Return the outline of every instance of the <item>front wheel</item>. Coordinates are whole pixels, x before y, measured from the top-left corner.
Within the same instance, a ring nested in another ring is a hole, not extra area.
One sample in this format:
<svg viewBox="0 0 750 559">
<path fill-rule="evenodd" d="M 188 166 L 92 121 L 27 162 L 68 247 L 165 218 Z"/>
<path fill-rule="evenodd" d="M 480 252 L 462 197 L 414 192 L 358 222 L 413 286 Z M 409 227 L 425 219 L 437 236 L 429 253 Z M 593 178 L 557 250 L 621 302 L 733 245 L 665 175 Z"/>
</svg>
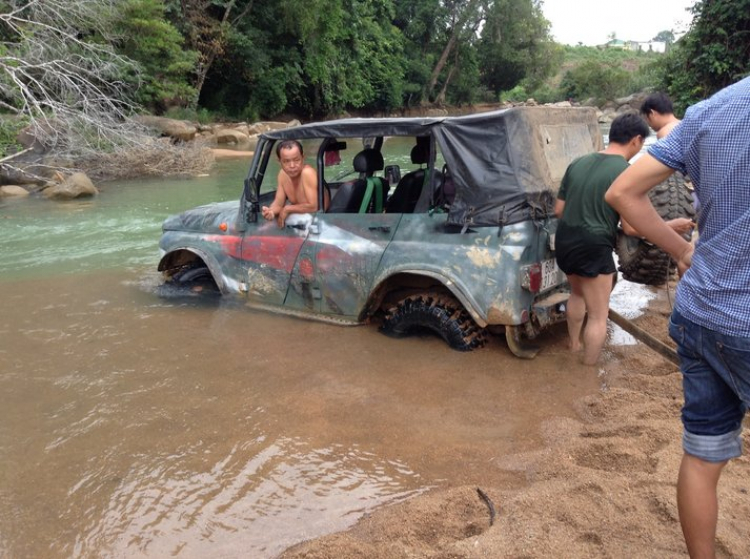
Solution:
<svg viewBox="0 0 750 559">
<path fill-rule="evenodd" d="M 399 301 L 388 310 L 380 330 L 387 335 L 399 337 L 421 332 L 432 332 L 443 338 L 451 348 L 461 351 L 470 351 L 483 346 L 486 342 L 486 331 L 475 323 L 469 314 L 455 298 L 449 295 L 432 292 L 428 292 L 409 296 Z"/>
</svg>

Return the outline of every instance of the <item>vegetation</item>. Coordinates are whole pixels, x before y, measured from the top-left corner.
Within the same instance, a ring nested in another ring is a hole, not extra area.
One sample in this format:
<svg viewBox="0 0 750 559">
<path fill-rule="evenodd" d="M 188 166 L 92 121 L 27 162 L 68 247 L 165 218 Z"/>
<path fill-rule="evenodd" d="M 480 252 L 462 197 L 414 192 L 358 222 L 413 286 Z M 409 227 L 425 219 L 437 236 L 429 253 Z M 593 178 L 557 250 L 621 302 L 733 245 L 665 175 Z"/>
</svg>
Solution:
<svg viewBox="0 0 750 559">
<path fill-rule="evenodd" d="M 655 74 L 657 87 L 668 92 L 675 102 L 678 111 L 682 113 L 687 106 L 709 96 L 720 89 L 750 74 L 750 0 L 704 0 L 696 2 L 692 8 L 693 20 L 689 32 L 677 42 L 665 58 L 656 63 Z"/>
<path fill-rule="evenodd" d="M 564 47 L 553 42 L 538 0 L 308 0 L 302 10 L 298 1 L 203 0 L 0 0 L 0 114 L 26 119 L 50 145 L 89 145 L 98 151 L 128 142 L 128 115 L 140 110 L 163 114 L 193 115 L 203 121 L 211 117 L 259 119 L 290 113 L 305 117 L 324 117 L 350 111 L 389 112 L 415 106 L 450 105 L 534 98 L 541 102 L 572 98 L 580 101 L 621 96 L 649 87 L 666 89 L 681 108 L 748 74 L 750 39 L 750 0 L 697 0 L 692 8 L 693 22 L 687 35 L 676 41 L 672 30 L 664 30 L 655 37 L 669 44 L 667 55 L 585 47 Z M 9 135 L 9 123 L 0 126 L 0 138 Z"/>
</svg>

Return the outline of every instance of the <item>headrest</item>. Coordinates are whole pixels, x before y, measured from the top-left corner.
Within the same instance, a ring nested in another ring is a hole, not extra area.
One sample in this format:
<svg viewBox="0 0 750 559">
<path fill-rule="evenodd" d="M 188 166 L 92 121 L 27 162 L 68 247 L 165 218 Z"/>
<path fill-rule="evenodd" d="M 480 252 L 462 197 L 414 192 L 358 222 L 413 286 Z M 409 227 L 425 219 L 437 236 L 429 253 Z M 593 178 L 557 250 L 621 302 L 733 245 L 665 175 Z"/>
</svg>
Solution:
<svg viewBox="0 0 750 559">
<path fill-rule="evenodd" d="M 369 174 L 384 169 L 384 160 L 382 154 L 377 150 L 373 148 L 367 148 L 356 155 L 353 162 L 354 169 L 356 172 Z"/>
<path fill-rule="evenodd" d="M 427 164 L 429 161 L 429 142 L 418 141 L 416 145 L 412 148 L 411 153 L 411 162 L 414 164 Z"/>
</svg>

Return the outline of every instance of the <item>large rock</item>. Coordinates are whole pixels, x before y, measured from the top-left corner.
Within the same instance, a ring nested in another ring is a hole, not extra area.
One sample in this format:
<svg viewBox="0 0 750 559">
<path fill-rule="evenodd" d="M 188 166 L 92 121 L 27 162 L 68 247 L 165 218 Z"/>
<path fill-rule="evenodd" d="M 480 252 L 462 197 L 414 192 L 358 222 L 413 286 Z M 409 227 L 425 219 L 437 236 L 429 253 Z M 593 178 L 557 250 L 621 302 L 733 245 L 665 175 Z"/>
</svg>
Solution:
<svg viewBox="0 0 750 559">
<path fill-rule="evenodd" d="M 261 134 L 269 131 L 276 130 L 285 129 L 294 126 L 294 120 L 289 123 L 284 122 L 262 121 L 251 124 L 248 128 L 250 135 L 257 134 Z"/>
<path fill-rule="evenodd" d="M 24 188 L 20 186 L 14 185 L 4 185 L 0 187 L 0 197 L 24 197 L 29 196 L 29 192 Z"/>
<path fill-rule="evenodd" d="M 149 115 L 140 115 L 133 118 L 135 121 L 144 126 L 152 129 L 158 132 L 162 135 L 181 141 L 189 141 L 194 139 L 198 129 L 190 122 Z"/>
<path fill-rule="evenodd" d="M 65 178 L 62 182 L 56 183 L 41 192 L 49 199 L 68 200 L 83 197 L 95 196 L 99 192 L 85 173 L 77 172 Z"/>
<path fill-rule="evenodd" d="M 236 144 L 249 142 L 249 136 L 241 131 L 234 129 L 221 129 L 216 132 L 216 142 L 219 144 Z"/>
</svg>

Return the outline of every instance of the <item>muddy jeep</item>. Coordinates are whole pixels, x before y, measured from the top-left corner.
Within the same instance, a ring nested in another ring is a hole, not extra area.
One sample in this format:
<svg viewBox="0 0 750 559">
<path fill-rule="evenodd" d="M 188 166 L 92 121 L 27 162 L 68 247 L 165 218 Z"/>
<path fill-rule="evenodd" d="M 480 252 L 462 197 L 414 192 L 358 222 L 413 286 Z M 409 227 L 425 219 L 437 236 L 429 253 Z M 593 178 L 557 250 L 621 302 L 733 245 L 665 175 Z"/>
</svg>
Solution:
<svg viewBox="0 0 750 559">
<path fill-rule="evenodd" d="M 557 223 L 553 210 L 557 189 L 568 164 L 576 157 L 602 148 L 602 138 L 593 108 L 520 107 L 462 117 L 349 119 L 309 124 L 261 135 L 239 200 L 199 207 L 168 218 L 164 223 L 159 267 L 169 285 L 191 285 L 201 282 L 223 294 L 241 295 L 253 307 L 343 324 L 360 324 L 376 320 L 384 333 L 397 337 L 425 331 L 437 333 L 453 348 L 466 351 L 484 345 L 488 330 L 503 327 L 511 351 L 521 357 L 532 358 L 538 350 L 527 343 L 545 328 L 564 319 L 569 287 L 554 258 L 554 239 Z M 273 150 L 276 142 L 294 138 L 303 144 L 306 161 L 317 168 L 320 208 L 327 190 L 331 201 L 327 212 L 290 216 L 283 228 L 261 217 L 261 207 L 272 202 L 279 166 Z"/>
</svg>

